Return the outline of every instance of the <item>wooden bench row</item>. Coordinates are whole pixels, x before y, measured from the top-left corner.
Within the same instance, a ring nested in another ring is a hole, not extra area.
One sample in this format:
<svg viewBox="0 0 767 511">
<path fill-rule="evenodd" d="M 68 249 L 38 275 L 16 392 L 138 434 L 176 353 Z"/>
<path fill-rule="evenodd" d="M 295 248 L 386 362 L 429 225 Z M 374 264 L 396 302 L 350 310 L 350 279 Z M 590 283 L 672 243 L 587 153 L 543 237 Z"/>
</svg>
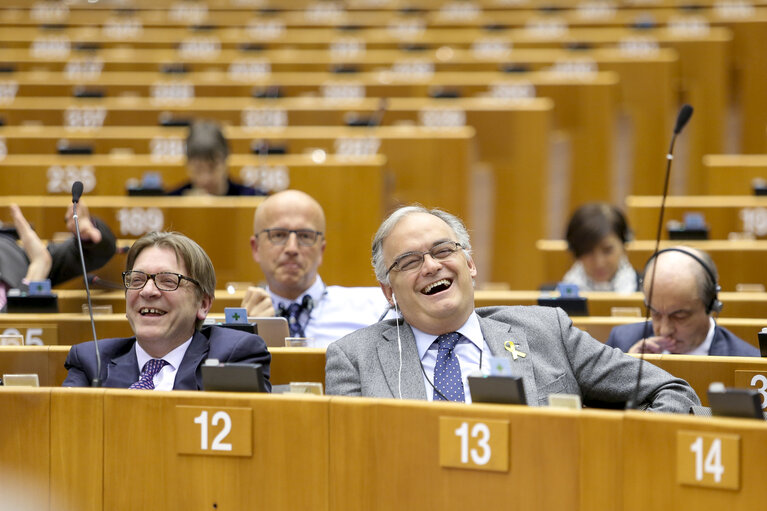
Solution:
<svg viewBox="0 0 767 511">
<path fill-rule="evenodd" d="M 750 388 L 756 390 L 760 388 L 760 384 L 752 381 L 754 375 L 759 374 L 767 377 L 767 359 L 751 357 L 731 357 L 672 355 L 645 355 L 645 360 L 688 382 L 700 397 L 704 405 L 708 405 L 707 394 L 708 385 L 713 382 L 721 382 L 728 387 Z M 41 386 L 60 386 L 66 377 L 67 372 L 63 365 L 70 346 L 0 346 L 0 377 L 4 374 L 37 374 Z M 273 385 L 283 385 L 292 382 L 314 382 L 325 383 L 325 350 L 309 348 L 269 348 L 272 355 L 271 370 L 271 381 Z M 767 408 L 767 399 L 763 403 Z"/>
<path fill-rule="evenodd" d="M 16 312 L 0 315 L 0 329 L 16 329 L 26 338 L 39 338 L 43 344 L 71 345 L 93 339 L 89 315 L 84 313 L 21 314 Z M 625 317 L 572 316 L 574 326 L 590 333 L 596 339 L 606 342 L 612 329 L 619 325 L 640 322 L 643 318 Z M 730 330 L 737 336 L 758 347 L 757 333 L 767 325 L 767 318 L 720 318 L 717 324 Z M 98 338 L 127 337 L 132 336 L 132 332 L 124 313 L 94 315 Z M 30 334 L 29 329 L 36 329 Z"/>
</svg>

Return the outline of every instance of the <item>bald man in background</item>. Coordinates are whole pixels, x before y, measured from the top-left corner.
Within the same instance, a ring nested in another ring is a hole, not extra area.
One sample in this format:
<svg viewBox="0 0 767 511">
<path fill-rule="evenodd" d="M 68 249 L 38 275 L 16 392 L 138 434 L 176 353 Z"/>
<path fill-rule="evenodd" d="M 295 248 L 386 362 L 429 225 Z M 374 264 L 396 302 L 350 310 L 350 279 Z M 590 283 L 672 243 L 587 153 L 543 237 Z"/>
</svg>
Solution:
<svg viewBox="0 0 767 511">
<path fill-rule="evenodd" d="M 721 310 L 722 304 L 718 299 L 718 276 L 715 264 L 707 253 L 689 247 L 679 246 L 660 251 L 648 261 L 644 272 L 643 287 L 646 305 L 650 310 L 652 321 L 645 332 L 645 322 L 615 327 L 610 334 L 607 344 L 630 353 L 667 353 L 695 355 L 742 356 L 760 356 L 759 350 L 716 323 L 713 316 Z M 655 279 L 650 303 L 650 281 Z"/>
<path fill-rule="evenodd" d="M 351 332 L 377 322 L 388 307 L 388 302 L 377 287 L 347 287 L 326 285 L 318 274 L 326 245 L 325 232 L 326 227 L 324 211 L 319 203 L 308 194 L 295 190 L 287 190 L 268 197 L 257 209 L 254 216 L 254 234 L 250 239 L 253 258 L 260 265 L 267 282 L 268 288 L 251 287 L 247 290 L 241 306 L 247 309 L 249 316 L 282 316 L 288 319 L 292 336 L 308 338 L 309 347 L 323 347 Z M 368 233 L 360 233 L 360 239 L 364 241 Z"/>
</svg>

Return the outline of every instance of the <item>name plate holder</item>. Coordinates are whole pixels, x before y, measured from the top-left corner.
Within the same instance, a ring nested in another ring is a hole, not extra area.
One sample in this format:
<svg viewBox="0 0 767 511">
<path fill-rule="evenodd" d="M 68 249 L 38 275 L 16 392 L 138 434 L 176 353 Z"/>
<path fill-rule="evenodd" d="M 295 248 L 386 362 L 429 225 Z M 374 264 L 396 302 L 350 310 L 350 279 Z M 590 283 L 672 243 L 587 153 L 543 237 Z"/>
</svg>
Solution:
<svg viewBox="0 0 767 511">
<path fill-rule="evenodd" d="M 509 440 L 510 424 L 508 420 L 475 419 L 456 417 L 439 417 L 439 462 L 442 467 L 500 472 L 509 472 Z"/>
<path fill-rule="evenodd" d="M 175 410 L 176 434 L 176 450 L 177 454 L 250 457 L 253 453 L 252 442 L 253 437 L 252 408 L 228 407 L 203 407 L 178 405 Z"/>
</svg>

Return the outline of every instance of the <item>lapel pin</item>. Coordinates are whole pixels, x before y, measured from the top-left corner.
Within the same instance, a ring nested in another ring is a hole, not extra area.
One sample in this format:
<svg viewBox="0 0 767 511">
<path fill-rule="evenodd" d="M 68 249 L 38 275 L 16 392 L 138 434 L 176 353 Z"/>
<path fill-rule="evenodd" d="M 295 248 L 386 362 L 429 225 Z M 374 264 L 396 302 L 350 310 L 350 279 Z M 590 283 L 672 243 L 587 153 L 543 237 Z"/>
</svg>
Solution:
<svg viewBox="0 0 767 511">
<path fill-rule="evenodd" d="M 527 353 L 522 352 L 516 348 L 515 344 L 511 341 L 506 341 L 504 344 L 505 349 L 512 354 L 513 360 L 517 360 L 518 357 L 525 358 Z"/>
</svg>

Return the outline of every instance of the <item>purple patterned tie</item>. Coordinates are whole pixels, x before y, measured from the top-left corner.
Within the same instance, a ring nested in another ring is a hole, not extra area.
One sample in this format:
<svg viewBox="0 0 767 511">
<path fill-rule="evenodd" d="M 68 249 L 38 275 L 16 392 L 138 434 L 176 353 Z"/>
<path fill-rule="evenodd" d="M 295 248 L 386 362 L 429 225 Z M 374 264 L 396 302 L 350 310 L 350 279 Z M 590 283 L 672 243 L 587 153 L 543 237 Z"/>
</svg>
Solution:
<svg viewBox="0 0 767 511">
<path fill-rule="evenodd" d="M 433 401 L 445 400 L 442 395 L 450 401 L 464 402 L 465 398 L 460 366 L 458 358 L 454 350 L 455 346 L 462 337 L 460 333 L 456 332 L 441 335 L 434 341 L 438 343 L 438 353 L 435 366 L 434 375 L 434 383 L 435 389 L 433 396 Z"/>
<path fill-rule="evenodd" d="M 144 366 L 138 381 L 132 384 L 128 389 L 141 389 L 154 390 L 154 385 L 153 378 L 168 362 L 163 359 L 150 359 Z"/>
<path fill-rule="evenodd" d="M 299 322 L 299 317 L 301 313 L 302 309 L 301 305 L 297 303 L 293 303 L 287 308 L 289 328 L 291 337 L 303 337 L 304 333 Z"/>
</svg>

